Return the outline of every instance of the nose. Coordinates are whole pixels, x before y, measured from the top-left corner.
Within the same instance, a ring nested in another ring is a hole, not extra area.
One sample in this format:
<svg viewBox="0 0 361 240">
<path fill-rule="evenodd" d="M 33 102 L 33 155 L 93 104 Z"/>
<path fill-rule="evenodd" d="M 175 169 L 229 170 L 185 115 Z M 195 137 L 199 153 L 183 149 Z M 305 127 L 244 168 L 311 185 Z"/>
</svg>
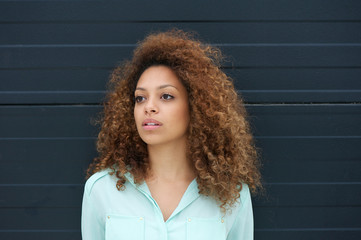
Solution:
<svg viewBox="0 0 361 240">
<path fill-rule="evenodd" d="M 146 114 L 157 113 L 158 113 L 158 108 L 154 102 L 155 101 L 150 100 L 145 104 L 145 108 L 144 110 Z"/>
</svg>

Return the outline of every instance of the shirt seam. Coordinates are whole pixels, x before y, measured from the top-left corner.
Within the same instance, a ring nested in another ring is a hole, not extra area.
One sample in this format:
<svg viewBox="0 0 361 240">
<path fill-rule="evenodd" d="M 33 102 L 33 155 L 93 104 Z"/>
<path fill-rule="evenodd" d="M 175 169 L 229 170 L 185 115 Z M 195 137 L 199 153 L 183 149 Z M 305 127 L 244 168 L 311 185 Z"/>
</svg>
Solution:
<svg viewBox="0 0 361 240">
<path fill-rule="evenodd" d="M 90 197 L 92 190 L 96 182 L 108 174 L 109 174 L 109 172 L 105 170 L 103 171 L 105 172 L 98 172 L 98 174 L 102 174 L 95 179 L 91 181 L 86 183 L 85 188 L 86 191 L 88 196 Z M 90 177 L 89 179 L 91 179 Z"/>
</svg>

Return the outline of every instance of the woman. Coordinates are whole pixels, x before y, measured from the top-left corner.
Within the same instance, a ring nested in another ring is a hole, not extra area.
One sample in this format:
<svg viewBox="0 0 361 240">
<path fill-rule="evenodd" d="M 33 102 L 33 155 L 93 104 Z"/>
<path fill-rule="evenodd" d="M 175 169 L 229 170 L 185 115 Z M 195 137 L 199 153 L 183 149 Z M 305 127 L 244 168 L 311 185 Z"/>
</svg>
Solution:
<svg viewBox="0 0 361 240">
<path fill-rule="evenodd" d="M 230 80 L 219 68 L 220 53 L 218 49 L 205 45 L 194 39 L 188 34 L 178 30 L 149 35 L 136 49 L 132 60 L 123 64 L 113 71 L 111 81 L 113 90 L 108 94 L 97 145 L 100 156 L 94 160 L 88 171 L 91 176 L 86 183 L 83 200 L 82 219 L 82 234 L 84 240 L 117 239 L 208 239 L 253 239 L 253 215 L 249 188 L 254 192 L 261 186 L 257 155 L 246 119 L 246 113 L 241 101 L 238 97 Z"/>
</svg>

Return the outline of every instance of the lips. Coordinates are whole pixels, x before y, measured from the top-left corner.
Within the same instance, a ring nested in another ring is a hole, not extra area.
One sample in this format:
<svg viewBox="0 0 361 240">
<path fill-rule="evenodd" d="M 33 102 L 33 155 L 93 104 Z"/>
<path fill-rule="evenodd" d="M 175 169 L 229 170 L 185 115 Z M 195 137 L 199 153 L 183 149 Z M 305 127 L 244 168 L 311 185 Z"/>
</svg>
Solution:
<svg viewBox="0 0 361 240">
<path fill-rule="evenodd" d="M 146 130 L 153 130 L 160 127 L 161 125 L 162 127 L 162 123 L 153 119 L 145 119 L 142 124 L 143 128 Z"/>
</svg>

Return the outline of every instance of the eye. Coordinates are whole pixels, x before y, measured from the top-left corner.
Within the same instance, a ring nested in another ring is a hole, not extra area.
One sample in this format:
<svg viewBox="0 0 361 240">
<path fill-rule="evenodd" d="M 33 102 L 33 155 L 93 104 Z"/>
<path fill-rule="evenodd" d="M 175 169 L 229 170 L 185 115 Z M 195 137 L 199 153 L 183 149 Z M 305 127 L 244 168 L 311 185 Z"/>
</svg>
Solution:
<svg viewBox="0 0 361 240">
<path fill-rule="evenodd" d="M 161 97 L 161 99 L 168 100 L 170 100 L 174 98 L 172 95 L 168 94 L 163 94 Z"/>
<path fill-rule="evenodd" d="M 143 102 L 145 98 L 142 96 L 136 96 L 135 98 L 135 102 L 138 103 L 142 102 L 142 100 Z"/>
</svg>

